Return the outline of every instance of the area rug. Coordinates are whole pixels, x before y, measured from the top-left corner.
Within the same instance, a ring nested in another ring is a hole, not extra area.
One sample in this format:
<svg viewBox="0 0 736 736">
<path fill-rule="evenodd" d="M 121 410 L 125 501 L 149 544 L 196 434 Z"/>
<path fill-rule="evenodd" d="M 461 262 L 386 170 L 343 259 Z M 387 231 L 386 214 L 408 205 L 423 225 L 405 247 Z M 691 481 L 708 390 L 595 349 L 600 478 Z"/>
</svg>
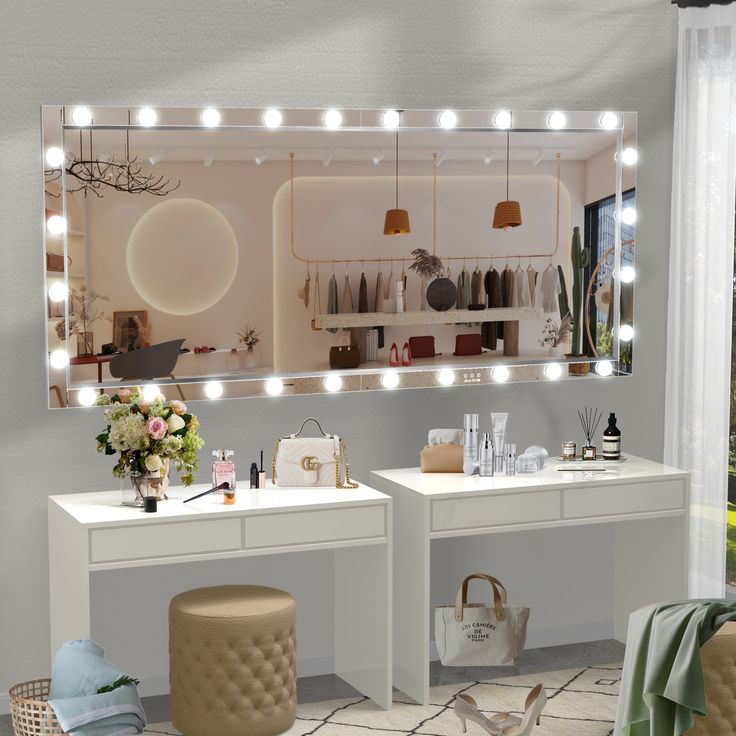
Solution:
<svg viewBox="0 0 736 736">
<path fill-rule="evenodd" d="M 541 724 L 533 729 L 533 736 L 611 736 L 613 730 L 621 673 L 621 665 L 603 665 L 512 677 L 488 681 L 479 681 L 433 687 L 430 692 L 430 706 L 421 706 L 403 702 L 398 694 L 391 711 L 380 710 L 369 700 L 360 697 L 300 705 L 295 725 L 287 732 L 289 736 L 361 736 L 461 736 L 462 729 L 453 709 L 454 698 L 461 692 L 471 694 L 485 713 L 505 711 L 521 714 L 527 693 L 538 682 L 544 683 L 549 700 L 541 718 Z M 162 736 L 180 736 L 170 723 L 150 724 L 145 732 Z M 486 734 L 484 730 L 475 723 L 467 722 L 469 736 Z"/>
</svg>

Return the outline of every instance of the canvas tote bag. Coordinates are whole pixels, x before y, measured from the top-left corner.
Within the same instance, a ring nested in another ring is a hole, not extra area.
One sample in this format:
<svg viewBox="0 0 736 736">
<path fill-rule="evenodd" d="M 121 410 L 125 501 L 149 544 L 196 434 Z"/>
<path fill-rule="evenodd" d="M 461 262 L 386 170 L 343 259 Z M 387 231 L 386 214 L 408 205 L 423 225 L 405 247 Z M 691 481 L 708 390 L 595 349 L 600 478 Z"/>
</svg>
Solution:
<svg viewBox="0 0 736 736">
<path fill-rule="evenodd" d="M 435 607 L 435 640 L 442 664 L 452 666 L 482 666 L 514 664 L 524 649 L 528 620 L 530 611 L 529 607 L 507 607 L 507 590 L 498 579 L 486 574 L 475 573 L 466 577 L 457 593 L 455 605 Z M 489 583 L 493 591 L 493 604 L 467 603 L 468 585 L 471 579 L 480 579 Z"/>
</svg>

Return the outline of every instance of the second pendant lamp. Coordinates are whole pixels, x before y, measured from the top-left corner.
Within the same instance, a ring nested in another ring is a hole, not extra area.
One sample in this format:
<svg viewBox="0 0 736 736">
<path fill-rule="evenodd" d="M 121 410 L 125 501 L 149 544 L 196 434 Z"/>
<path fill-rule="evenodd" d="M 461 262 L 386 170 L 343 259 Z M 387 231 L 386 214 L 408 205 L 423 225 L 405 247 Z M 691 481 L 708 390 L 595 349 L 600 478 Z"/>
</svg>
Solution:
<svg viewBox="0 0 736 736">
<path fill-rule="evenodd" d="M 385 215 L 384 230 L 384 235 L 395 236 L 409 234 L 410 230 L 408 210 L 399 208 L 398 199 L 399 165 L 399 132 L 397 128 L 396 133 L 396 150 L 395 173 L 395 208 L 387 210 Z"/>
<path fill-rule="evenodd" d="M 509 199 L 509 169 L 510 147 L 510 132 L 507 131 L 506 181 L 506 200 L 497 203 L 495 209 L 492 227 L 495 229 L 508 229 L 521 226 L 522 222 L 520 203 L 517 201 Z"/>
</svg>

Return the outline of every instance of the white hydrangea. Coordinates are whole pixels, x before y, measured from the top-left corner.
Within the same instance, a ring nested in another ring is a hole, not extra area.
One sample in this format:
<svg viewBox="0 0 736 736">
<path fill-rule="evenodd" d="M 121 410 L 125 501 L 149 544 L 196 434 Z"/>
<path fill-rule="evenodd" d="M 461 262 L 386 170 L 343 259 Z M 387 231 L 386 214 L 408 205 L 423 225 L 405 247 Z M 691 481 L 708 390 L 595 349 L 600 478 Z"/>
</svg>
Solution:
<svg viewBox="0 0 736 736">
<path fill-rule="evenodd" d="M 120 452 L 128 450 L 133 451 L 143 450 L 148 447 L 149 441 L 144 417 L 140 414 L 129 414 L 113 421 L 111 425 L 110 434 L 110 443 L 113 449 Z"/>
</svg>

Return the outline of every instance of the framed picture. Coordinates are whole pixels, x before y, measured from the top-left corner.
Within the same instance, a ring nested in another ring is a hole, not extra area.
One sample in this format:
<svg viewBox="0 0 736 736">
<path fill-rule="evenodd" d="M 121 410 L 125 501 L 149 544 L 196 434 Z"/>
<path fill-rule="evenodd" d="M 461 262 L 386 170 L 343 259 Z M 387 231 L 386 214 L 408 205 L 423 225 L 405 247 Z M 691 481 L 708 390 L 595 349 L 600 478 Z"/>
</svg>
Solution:
<svg viewBox="0 0 736 736">
<path fill-rule="evenodd" d="M 94 341 L 92 332 L 86 332 L 82 333 L 76 333 L 77 343 L 77 356 L 80 357 L 94 355 Z"/>
<path fill-rule="evenodd" d="M 147 341 L 147 310 L 132 310 L 130 311 L 115 311 L 113 314 L 113 342 L 121 352 L 127 352 L 144 347 Z"/>
</svg>

